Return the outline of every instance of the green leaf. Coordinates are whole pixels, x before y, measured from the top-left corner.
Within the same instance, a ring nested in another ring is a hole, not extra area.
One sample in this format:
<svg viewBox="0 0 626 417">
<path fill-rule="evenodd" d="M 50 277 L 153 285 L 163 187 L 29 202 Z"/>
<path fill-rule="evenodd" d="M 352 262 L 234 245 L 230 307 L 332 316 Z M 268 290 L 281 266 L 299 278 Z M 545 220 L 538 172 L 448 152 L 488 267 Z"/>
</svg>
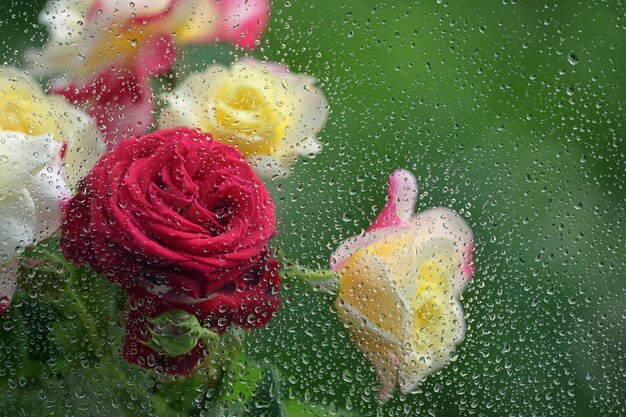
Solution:
<svg viewBox="0 0 626 417">
<path fill-rule="evenodd" d="M 231 368 L 225 381 L 223 400 L 226 402 L 231 402 L 241 404 L 246 404 L 250 402 L 261 381 L 263 371 L 258 365 L 243 354 L 239 354 Z"/>
<path fill-rule="evenodd" d="M 278 372 L 269 366 L 264 369 L 257 389 L 254 393 L 252 398 L 247 417 L 287 417 L 287 413 L 283 401 L 283 397 L 282 384 L 279 378 Z"/>
</svg>

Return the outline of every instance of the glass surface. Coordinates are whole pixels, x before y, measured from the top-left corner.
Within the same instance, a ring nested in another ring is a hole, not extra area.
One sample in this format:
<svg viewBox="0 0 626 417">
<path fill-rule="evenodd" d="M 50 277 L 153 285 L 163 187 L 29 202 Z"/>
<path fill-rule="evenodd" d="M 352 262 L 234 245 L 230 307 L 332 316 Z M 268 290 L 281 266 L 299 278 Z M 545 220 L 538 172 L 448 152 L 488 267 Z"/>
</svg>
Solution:
<svg viewBox="0 0 626 417">
<path fill-rule="evenodd" d="M 43 416 L 618 416 L 626 414 L 624 375 L 625 162 L 626 108 L 626 9 L 621 1 L 419 1 L 177 1 L 4 0 L 0 6 L 1 73 L 0 158 L 1 265 L 0 368 L 0 416 Z M 346 240 L 358 235 L 373 238 L 345 255 Z M 240 234 L 229 245 L 205 242 L 233 230 Z M 184 125 L 195 130 L 164 135 L 166 129 Z M 161 148 L 139 137 L 156 133 Z M 182 143 L 189 147 L 181 155 L 167 150 Z M 168 250 L 147 248 L 146 236 Z M 131 199 L 134 191 L 147 197 L 140 204 Z M 206 151 L 208 133 L 219 143 Z M 79 204 L 81 194 L 91 205 L 88 210 Z M 126 170 L 139 159 L 152 162 Z M 126 198 L 109 200 L 121 188 Z"/>
</svg>

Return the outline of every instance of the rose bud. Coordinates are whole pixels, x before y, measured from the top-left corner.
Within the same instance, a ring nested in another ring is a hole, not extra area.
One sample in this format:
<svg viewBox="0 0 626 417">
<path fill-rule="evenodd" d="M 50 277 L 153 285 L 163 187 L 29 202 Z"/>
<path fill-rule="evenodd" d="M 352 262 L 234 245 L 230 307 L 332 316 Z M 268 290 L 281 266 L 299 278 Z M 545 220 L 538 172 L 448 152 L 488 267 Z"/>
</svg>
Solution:
<svg viewBox="0 0 626 417">
<path fill-rule="evenodd" d="M 463 340 L 465 328 L 464 319 L 459 297 L 472 273 L 472 233 L 460 216 L 449 209 L 437 208 L 413 214 L 417 193 L 416 179 L 408 171 L 398 170 L 390 178 L 388 201 L 378 217 L 366 232 L 343 242 L 331 257 L 331 268 L 339 272 L 339 285 L 336 307 L 355 344 L 375 366 L 382 387 L 378 395 L 380 401 L 386 401 L 396 386 L 404 393 L 412 392 L 424 378 L 447 364 L 457 345 Z"/>
<path fill-rule="evenodd" d="M 149 324 L 148 328 L 149 336 L 143 343 L 150 348 L 160 352 L 164 355 L 170 357 L 175 357 L 184 355 L 193 350 L 201 339 L 207 344 L 213 341 L 217 337 L 217 333 L 213 332 L 202 327 L 196 316 L 186 312 L 185 310 L 172 309 L 158 315 L 148 320 Z"/>
<path fill-rule="evenodd" d="M 279 291 L 280 287 L 279 268 L 278 261 L 269 259 L 261 261 L 232 283 L 217 292 L 208 300 L 196 303 L 175 303 L 160 296 L 130 297 L 127 306 L 126 335 L 122 355 L 125 360 L 146 368 L 153 368 L 164 373 L 174 375 L 186 375 L 207 362 L 206 358 L 220 348 L 216 345 L 215 335 L 223 333 L 233 325 L 248 329 L 263 326 L 270 320 L 280 304 Z M 218 358 L 215 362 L 219 363 L 222 358 Z"/>
<path fill-rule="evenodd" d="M 300 156 L 316 154 L 322 149 L 315 136 L 325 124 L 328 108 L 325 97 L 315 85 L 315 79 L 309 76 L 292 73 L 284 65 L 264 63 L 251 59 L 245 59 L 228 68 L 218 65 L 213 65 L 203 72 L 191 75 L 181 83 L 175 91 L 166 97 L 168 104 L 161 117 L 162 126 L 184 126 L 197 127 L 213 134 L 216 139 L 235 147 L 245 155 L 263 177 L 286 176 L 292 163 Z"/>
</svg>

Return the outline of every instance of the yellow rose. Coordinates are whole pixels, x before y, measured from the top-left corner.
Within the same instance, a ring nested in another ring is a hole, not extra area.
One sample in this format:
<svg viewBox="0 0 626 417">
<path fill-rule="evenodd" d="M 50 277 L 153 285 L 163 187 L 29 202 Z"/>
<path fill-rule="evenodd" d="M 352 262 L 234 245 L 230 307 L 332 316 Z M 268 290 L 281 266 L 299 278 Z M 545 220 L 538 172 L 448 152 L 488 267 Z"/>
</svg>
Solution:
<svg viewBox="0 0 626 417">
<path fill-rule="evenodd" d="M 412 392 L 424 378 L 447 364 L 456 346 L 463 340 L 465 325 L 459 297 L 472 273 L 472 233 L 465 223 L 456 213 L 442 207 L 412 214 L 417 194 L 416 180 L 409 172 L 398 170 L 390 178 L 389 197 L 386 206 L 366 233 L 343 242 L 331 258 L 331 268 L 339 272 L 339 284 L 336 305 L 340 317 L 348 329 L 356 345 L 374 365 L 382 385 L 378 399 L 385 401 L 397 385 L 403 393 Z"/>
<path fill-rule="evenodd" d="M 218 65 L 211 66 L 204 72 L 191 75 L 171 94 L 166 97 L 168 105 L 162 115 L 161 124 L 168 127 L 179 126 L 188 126 L 212 133 L 215 139 L 238 148 L 264 176 L 287 175 L 290 165 L 298 156 L 317 153 L 321 148 L 315 136 L 322 128 L 327 117 L 327 103 L 321 92 L 315 87 L 313 78 L 289 72 L 284 66 L 247 59 L 228 68 Z"/>
<path fill-rule="evenodd" d="M 46 95 L 36 81 L 15 68 L 5 67 L 0 70 L 0 131 L 21 133 L 33 137 L 42 137 L 48 135 L 62 144 L 63 162 L 64 173 L 67 184 L 73 187 L 92 167 L 104 151 L 104 144 L 99 133 L 90 117 L 83 112 L 73 107 L 60 96 Z"/>
</svg>

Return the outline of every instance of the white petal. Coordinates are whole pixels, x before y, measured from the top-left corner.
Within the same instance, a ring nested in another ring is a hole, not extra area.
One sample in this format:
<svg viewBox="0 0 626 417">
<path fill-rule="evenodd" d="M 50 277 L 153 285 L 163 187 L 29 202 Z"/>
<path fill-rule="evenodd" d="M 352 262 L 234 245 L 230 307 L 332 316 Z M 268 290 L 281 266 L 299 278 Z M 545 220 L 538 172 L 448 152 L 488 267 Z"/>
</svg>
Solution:
<svg viewBox="0 0 626 417">
<path fill-rule="evenodd" d="M 397 277 L 391 269 L 389 263 L 379 256 L 364 251 L 342 271 L 339 286 L 338 296 L 339 303 L 353 306 L 356 310 L 361 313 L 366 322 L 378 327 L 400 342 L 406 340 L 406 335 L 411 327 L 410 317 L 412 313 L 406 298 L 398 286 Z"/>
<path fill-rule="evenodd" d="M 329 107 L 325 97 L 319 88 L 314 86 L 315 79 L 311 77 L 291 73 L 287 73 L 280 77 L 287 81 L 289 88 L 289 92 L 292 97 L 293 102 L 297 104 L 298 112 L 294 115 L 295 119 L 295 123 L 288 131 L 283 140 L 280 151 L 288 155 L 293 154 L 301 156 L 318 153 L 321 149 L 321 145 L 316 141 L 315 137 L 324 126 L 328 117 Z"/>
<path fill-rule="evenodd" d="M 52 234 L 60 227 L 62 217 L 61 204 L 70 198 L 71 193 L 67 185 L 62 171 L 60 158 L 57 159 L 33 176 L 27 185 L 27 189 L 35 205 L 36 219 L 34 231 L 34 240 L 39 241 L 48 237 Z"/>
<path fill-rule="evenodd" d="M 290 170 L 289 165 L 284 163 L 282 159 L 267 155 L 255 155 L 248 158 L 249 163 L 253 166 L 256 172 L 262 179 L 267 180 L 279 178 L 284 178 L 289 175 Z"/>
<path fill-rule="evenodd" d="M 412 216 L 417 199 L 418 188 L 416 179 L 413 174 L 405 170 L 400 169 L 393 172 L 389 180 L 388 195 L 388 201 L 393 201 L 395 204 L 396 215 L 404 222 L 409 222 Z"/>
<path fill-rule="evenodd" d="M 101 35 L 92 37 L 88 35 L 88 29 L 87 14 L 92 5 L 92 1 L 78 0 L 59 0 L 47 2 L 46 6 L 39 16 L 39 20 L 48 30 L 50 37 L 42 49 L 27 51 L 27 59 L 35 65 L 32 69 L 34 73 L 39 74 L 77 72 L 92 45 L 99 40 Z"/>
<path fill-rule="evenodd" d="M 4 195 L 9 195 L 20 192 L 29 180 L 32 174 L 39 171 L 52 159 L 54 155 L 59 153 L 61 148 L 61 144 L 53 140 L 51 135 L 48 134 L 36 137 L 17 132 L 9 131 L 0 131 L 0 198 Z"/>
<path fill-rule="evenodd" d="M 437 324 L 436 328 L 442 331 L 432 335 L 433 340 L 429 341 L 422 351 L 416 351 L 406 350 L 400 366 L 399 379 L 400 391 L 405 394 L 412 392 L 428 376 L 438 371 L 449 363 L 457 345 L 462 342 L 465 335 L 465 322 L 463 316 L 463 309 L 458 299 L 450 299 L 450 295 L 441 293 L 439 297 L 444 306 L 445 313 L 435 319 L 443 322 Z"/>
<path fill-rule="evenodd" d="M 400 228 L 390 227 L 383 229 L 379 229 L 369 232 L 364 232 L 359 235 L 349 238 L 342 242 L 333 253 L 330 258 L 330 268 L 336 271 L 343 269 L 346 263 L 351 256 L 360 250 L 365 248 L 383 239 L 399 234 L 406 233 L 406 230 Z"/>
<path fill-rule="evenodd" d="M 164 97 L 168 103 L 160 120 L 163 126 L 169 127 L 184 126 L 200 129 L 206 131 L 211 129 L 209 121 L 211 115 L 210 106 L 223 77 L 228 76 L 228 70 L 224 67 L 220 65 L 213 65 L 203 72 L 191 74 L 171 93 Z"/>
<path fill-rule="evenodd" d="M 36 223 L 36 216 L 35 203 L 26 190 L 23 190 L 20 194 L 12 195 L 0 200 L 0 263 L 10 261 L 16 258 L 21 251 L 28 245 L 34 242 Z"/>
<path fill-rule="evenodd" d="M 88 173 L 98 160 L 106 151 L 106 145 L 92 118 L 82 111 L 71 107 L 65 102 L 61 103 L 68 108 L 61 132 L 64 137 L 59 139 L 66 141 L 67 147 L 63 160 L 65 177 L 67 183 L 70 188 L 74 188 L 83 177 Z"/>
<path fill-rule="evenodd" d="M 431 209 L 418 213 L 412 220 L 412 224 L 417 235 L 426 236 L 440 237 L 453 240 L 456 245 L 456 251 L 465 263 L 472 262 L 471 257 L 471 253 L 474 239 L 472 231 L 462 217 L 457 213 L 447 208 L 440 207 Z M 466 265 L 459 265 L 459 273 L 457 277 L 459 289 L 459 291 L 463 289 L 471 275 L 462 273 Z"/>
<path fill-rule="evenodd" d="M 378 394 L 378 398 L 380 402 L 384 402 L 388 400 L 398 381 L 398 369 L 400 361 L 401 351 L 401 342 L 386 332 L 367 320 L 358 310 L 348 304 L 341 305 L 337 304 L 338 311 L 341 318 L 348 328 L 352 337 L 354 343 L 374 367 L 378 378 L 381 384 L 381 388 Z"/>
<path fill-rule="evenodd" d="M 457 278 L 459 269 L 462 263 L 462 257 L 456 249 L 455 241 L 446 237 L 419 234 L 415 234 L 413 246 L 414 249 L 413 258 L 414 265 L 416 265 L 415 274 L 412 278 L 401 283 L 406 294 L 415 294 L 421 283 L 418 274 L 421 266 L 425 264 L 432 264 L 437 265 L 444 277 L 448 279 L 451 289 L 446 286 L 445 290 L 451 290 L 452 294 L 457 295 L 459 294 L 458 282 Z"/>
</svg>

